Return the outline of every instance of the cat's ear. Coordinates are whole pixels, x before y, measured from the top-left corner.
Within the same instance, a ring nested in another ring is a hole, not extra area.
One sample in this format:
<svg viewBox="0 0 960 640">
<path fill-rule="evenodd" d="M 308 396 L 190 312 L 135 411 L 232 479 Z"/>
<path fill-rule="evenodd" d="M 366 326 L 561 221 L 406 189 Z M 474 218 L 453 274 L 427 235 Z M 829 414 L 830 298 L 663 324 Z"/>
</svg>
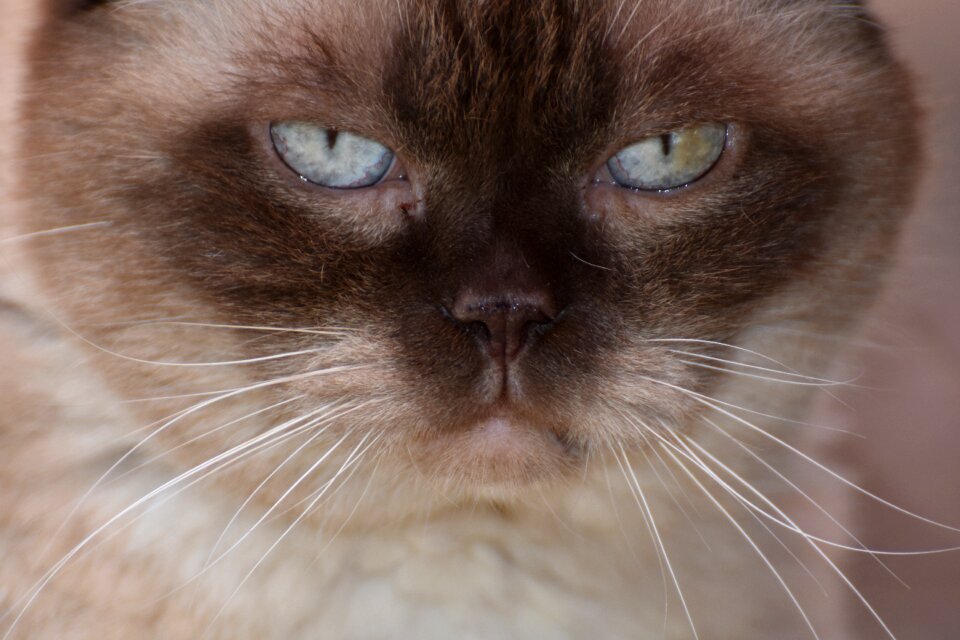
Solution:
<svg viewBox="0 0 960 640">
<path fill-rule="evenodd" d="M 873 5 L 875 3 L 871 0 L 831 0 L 831 3 L 836 10 L 848 13 L 861 19 L 868 20 L 872 22 L 876 22 L 873 13 Z"/>
<path fill-rule="evenodd" d="M 61 18 L 73 16 L 82 13 L 86 12 L 103 5 L 110 4 L 112 0 L 45 0 L 46 13 L 53 18 Z"/>
<path fill-rule="evenodd" d="M 866 38 L 865 42 L 870 42 L 877 46 L 880 51 L 888 52 L 887 33 L 881 22 L 877 19 L 873 11 L 874 2 L 870 0 L 830 0 L 834 10 L 849 18 L 854 18 Z"/>
</svg>

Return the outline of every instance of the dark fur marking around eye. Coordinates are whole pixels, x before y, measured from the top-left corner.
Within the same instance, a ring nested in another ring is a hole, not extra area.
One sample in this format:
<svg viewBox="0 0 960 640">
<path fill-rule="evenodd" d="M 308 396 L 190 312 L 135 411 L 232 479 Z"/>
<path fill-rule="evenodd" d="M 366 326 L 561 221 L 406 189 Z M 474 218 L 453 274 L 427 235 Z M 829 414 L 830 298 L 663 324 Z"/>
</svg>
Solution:
<svg viewBox="0 0 960 640">
<path fill-rule="evenodd" d="M 745 309 L 791 280 L 816 253 L 836 182 L 825 179 L 822 154 L 758 122 L 750 158 L 734 181 L 694 221 L 648 233 L 625 252 L 616 252 L 582 214 L 576 174 L 564 173 L 561 167 L 591 154 L 595 137 L 608 126 L 621 89 L 609 71 L 608 56 L 596 35 L 551 2 L 520 16 L 476 9 L 474 4 L 442 4 L 434 14 L 410 22 L 416 34 L 396 33 L 397 65 L 388 69 L 383 85 L 385 106 L 399 124 L 402 145 L 429 167 L 435 158 L 442 183 L 426 183 L 423 221 L 410 221 L 406 232 L 374 248 L 354 246 L 348 237 L 317 224 L 317 215 L 337 220 L 334 205 L 318 200 L 313 211 L 276 197 L 270 185 L 257 178 L 257 159 L 241 114 L 225 115 L 181 137 L 170 153 L 178 169 L 151 187 L 140 210 L 156 212 L 155 227 L 172 236 L 152 238 L 177 268 L 196 275 L 197 287 L 253 322 L 273 315 L 275 322 L 299 325 L 328 319 L 327 314 L 359 309 L 373 322 L 395 327 L 413 376 L 436 376 L 437 388 L 450 388 L 444 369 L 430 364 L 457 360 L 456 340 L 440 339 L 446 325 L 436 312 L 437 305 L 449 305 L 462 284 L 475 276 L 475 270 L 498 251 L 514 252 L 547 277 L 560 304 L 574 309 L 542 345 L 542 358 L 577 344 L 576 376 L 589 379 L 593 355 L 615 347 L 616 333 L 605 329 L 625 310 L 648 331 L 667 330 L 678 308 L 693 312 L 716 333 L 729 331 L 734 308 Z M 668 71 L 674 84 L 678 72 L 696 75 L 702 67 L 694 50 L 667 59 L 671 68 L 644 71 L 652 88 Z M 612 271 L 596 270 L 570 258 L 571 253 L 595 264 L 611 265 Z M 170 198 L 191 215 L 171 220 Z M 516 36 L 509 47 L 502 40 L 516 21 Z M 557 392 L 544 380 L 543 397 Z M 150 204 L 162 192 L 162 208 Z M 670 135 L 660 138 L 670 153 Z M 333 147 L 336 130 L 326 132 Z M 586 98 L 581 87 L 594 88 Z"/>
</svg>

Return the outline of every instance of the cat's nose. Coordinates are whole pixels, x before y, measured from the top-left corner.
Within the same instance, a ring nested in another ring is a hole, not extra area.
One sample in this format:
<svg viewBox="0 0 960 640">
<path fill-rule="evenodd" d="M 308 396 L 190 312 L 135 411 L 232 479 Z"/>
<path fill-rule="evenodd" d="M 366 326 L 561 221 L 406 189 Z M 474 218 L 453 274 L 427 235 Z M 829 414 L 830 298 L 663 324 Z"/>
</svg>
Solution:
<svg viewBox="0 0 960 640">
<path fill-rule="evenodd" d="M 456 321 L 473 332 L 481 342 L 492 359 L 502 365 L 513 360 L 557 320 L 556 306 L 552 296 L 543 291 L 510 291 L 494 294 L 465 290 L 458 295 L 450 312 Z"/>
</svg>

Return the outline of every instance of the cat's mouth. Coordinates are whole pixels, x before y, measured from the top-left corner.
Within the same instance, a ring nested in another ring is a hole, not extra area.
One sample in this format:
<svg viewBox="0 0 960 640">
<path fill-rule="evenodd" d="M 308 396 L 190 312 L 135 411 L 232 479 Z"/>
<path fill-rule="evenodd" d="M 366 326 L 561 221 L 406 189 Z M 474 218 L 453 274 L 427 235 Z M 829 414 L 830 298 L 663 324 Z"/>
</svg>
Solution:
<svg viewBox="0 0 960 640">
<path fill-rule="evenodd" d="M 431 436 L 419 449 L 423 460 L 428 460 L 431 468 L 441 478 L 455 480 L 486 488 L 507 488 L 563 476 L 580 467 L 583 456 L 581 447 L 570 438 L 564 429 L 552 425 L 540 424 L 515 412 L 498 410 L 457 430 L 443 430 Z"/>
</svg>

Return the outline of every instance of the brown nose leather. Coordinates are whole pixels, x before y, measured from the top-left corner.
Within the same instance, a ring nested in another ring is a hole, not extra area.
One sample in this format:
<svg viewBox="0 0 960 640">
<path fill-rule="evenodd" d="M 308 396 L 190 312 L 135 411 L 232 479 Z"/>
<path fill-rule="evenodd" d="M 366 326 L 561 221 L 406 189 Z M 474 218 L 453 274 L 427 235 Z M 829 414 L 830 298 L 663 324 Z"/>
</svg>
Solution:
<svg viewBox="0 0 960 640">
<path fill-rule="evenodd" d="M 485 345 L 491 358 L 503 365 L 514 359 L 534 337 L 538 331 L 546 328 L 555 320 L 556 314 L 555 306 L 550 296 L 542 292 L 509 292 L 493 295 L 478 294 L 468 290 L 459 294 L 451 311 L 454 318 L 465 326 L 476 329 L 476 334 Z"/>
</svg>

